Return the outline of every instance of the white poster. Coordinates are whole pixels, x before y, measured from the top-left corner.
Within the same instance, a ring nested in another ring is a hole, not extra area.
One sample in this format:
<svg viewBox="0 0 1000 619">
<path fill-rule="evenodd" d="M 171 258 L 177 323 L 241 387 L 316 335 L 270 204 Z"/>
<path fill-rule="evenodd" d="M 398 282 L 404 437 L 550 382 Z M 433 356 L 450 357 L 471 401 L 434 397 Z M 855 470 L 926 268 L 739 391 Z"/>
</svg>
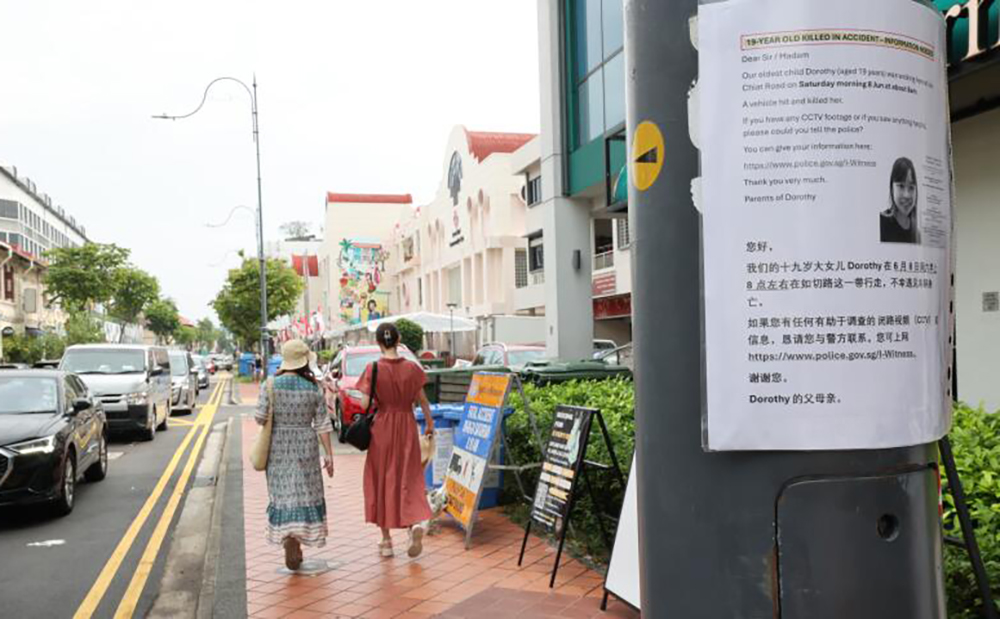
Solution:
<svg viewBox="0 0 1000 619">
<path fill-rule="evenodd" d="M 605 589 L 637 609 L 641 609 L 640 581 L 639 538 L 638 532 L 636 476 L 636 459 L 634 455 L 628 481 L 605 583 Z"/>
<path fill-rule="evenodd" d="M 911 0 L 731 0 L 700 6 L 698 25 L 699 71 L 698 91 L 704 255 L 706 375 L 705 447 L 710 450 L 803 450 L 885 448 L 932 442 L 947 433 L 950 422 L 949 366 L 950 362 L 951 187 L 944 23 L 939 12 Z"/>
</svg>

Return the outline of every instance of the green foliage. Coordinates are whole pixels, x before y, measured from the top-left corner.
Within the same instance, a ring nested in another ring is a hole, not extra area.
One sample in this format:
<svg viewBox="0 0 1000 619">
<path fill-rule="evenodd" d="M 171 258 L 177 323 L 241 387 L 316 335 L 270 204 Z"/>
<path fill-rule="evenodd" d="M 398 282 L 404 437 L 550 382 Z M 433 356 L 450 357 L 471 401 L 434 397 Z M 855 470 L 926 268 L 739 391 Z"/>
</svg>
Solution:
<svg viewBox="0 0 1000 619">
<path fill-rule="evenodd" d="M 61 359 L 65 346 L 64 340 L 55 334 L 47 333 L 40 336 L 22 335 L 16 335 L 3 338 L 3 357 L 6 362 L 33 364 L 43 360 Z"/>
<path fill-rule="evenodd" d="M 216 343 L 219 338 L 219 332 L 210 318 L 204 318 L 198 321 L 196 328 L 196 333 L 195 342 L 198 347 L 203 348 L 209 351 L 214 350 Z"/>
<path fill-rule="evenodd" d="M 325 365 L 329 363 L 333 358 L 336 351 L 325 349 L 318 352 L 317 356 L 318 360 L 321 365 Z"/>
<path fill-rule="evenodd" d="M 248 348 L 260 338 L 260 301 L 259 260 L 245 257 L 239 269 L 230 270 L 227 280 L 211 305 L 215 310 L 223 326 L 233 334 L 242 347 Z M 290 266 L 280 259 L 267 259 L 267 290 L 268 322 L 293 311 L 303 288 L 302 280 Z"/>
<path fill-rule="evenodd" d="M 982 407 L 975 409 L 963 404 L 956 404 L 952 429 L 949 435 L 958 471 L 976 533 L 978 543 L 995 599 L 1000 597 L 1000 412 L 992 414 L 986 412 Z M 949 546 L 945 547 L 946 588 L 948 600 L 948 616 L 953 619 L 970 619 L 981 616 L 982 603 L 965 549 Z M 944 478 L 944 510 L 943 526 L 945 535 L 961 538 L 961 529 L 952 495 L 947 489 L 947 482 Z"/>
<path fill-rule="evenodd" d="M 173 333 L 173 338 L 175 343 L 189 349 L 196 344 L 198 335 L 196 328 L 190 326 L 182 325 Z"/>
<path fill-rule="evenodd" d="M 46 271 L 44 282 L 49 303 L 57 303 L 71 312 L 81 311 L 93 303 L 103 303 L 111 300 L 117 288 L 118 272 L 126 265 L 129 254 L 128 250 L 112 244 L 88 243 L 82 246 L 57 248 L 47 252 L 46 256 L 50 263 Z"/>
<path fill-rule="evenodd" d="M 420 325 L 408 319 L 402 318 L 394 322 L 400 334 L 400 339 L 402 343 L 414 353 L 418 353 L 423 348 L 424 330 Z"/>
<path fill-rule="evenodd" d="M 158 300 L 160 292 L 160 287 L 156 278 L 144 271 L 134 266 L 125 266 L 118 269 L 115 274 L 115 288 L 109 306 L 109 314 L 122 323 L 123 327 L 128 324 L 137 323 L 140 316 L 152 303 Z M 124 328 L 120 331 L 123 338 L 125 332 Z"/>
<path fill-rule="evenodd" d="M 101 343 L 105 343 L 105 333 L 101 324 L 86 312 L 82 311 L 70 314 L 65 324 L 65 342 L 66 346 L 70 346 L 78 344 Z"/>
<path fill-rule="evenodd" d="M 561 404 L 596 408 L 600 410 L 608 427 L 617 460 L 626 477 L 634 449 L 634 398 L 633 383 L 625 378 L 597 381 L 572 381 L 539 387 L 531 384 L 523 386 L 531 409 L 535 416 L 543 442 L 547 442 L 553 421 L 555 408 Z M 593 470 L 590 474 L 600 504 L 595 506 L 587 492 L 579 493 L 572 517 L 573 532 L 567 538 L 575 551 L 590 554 L 599 561 L 606 561 L 609 549 L 604 546 L 597 514 L 602 513 L 618 518 L 625 490 L 617 481 L 613 473 Z M 507 419 L 510 450 L 517 464 L 541 462 L 541 453 L 532 431 L 519 394 L 515 393 L 509 398 L 516 412 Z M 505 500 L 511 502 L 510 513 L 518 520 L 526 519 L 528 511 L 525 502 L 520 500 L 515 476 L 508 473 L 505 477 Z M 595 418 L 588 445 L 587 460 L 609 464 L 612 462 Z M 527 491 L 530 495 L 536 486 L 538 469 L 521 474 Z M 605 519 L 609 535 L 613 536 L 614 525 Z"/>
<path fill-rule="evenodd" d="M 150 304 L 145 311 L 145 315 L 148 328 L 156 335 L 160 343 L 167 343 L 171 337 L 173 337 L 180 327 L 180 320 L 176 304 L 170 299 L 158 299 Z"/>
</svg>

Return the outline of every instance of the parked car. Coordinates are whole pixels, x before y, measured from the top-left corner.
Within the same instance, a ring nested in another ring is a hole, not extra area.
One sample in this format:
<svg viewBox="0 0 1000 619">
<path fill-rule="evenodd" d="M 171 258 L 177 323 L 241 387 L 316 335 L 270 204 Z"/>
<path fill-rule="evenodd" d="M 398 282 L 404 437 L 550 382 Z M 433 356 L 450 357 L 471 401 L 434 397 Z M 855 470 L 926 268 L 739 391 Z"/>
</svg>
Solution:
<svg viewBox="0 0 1000 619">
<path fill-rule="evenodd" d="M 472 363 L 473 366 L 503 366 L 514 369 L 522 368 L 533 362 L 541 361 L 546 358 L 546 347 L 536 345 L 510 345 L 502 343 L 491 343 L 485 345 L 478 350 Z"/>
<path fill-rule="evenodd" d="M 139 430 L 145 440 L 153 440 L 157 430 L 166 430 L 171 410 L 171 379 L 169 354 L 165 348 L 157 346 L 98 344 L 72 345 L 65 352 L 60 365 L 61 370 L 77 374 L 86 385 L 94 398 L 101 403 L 112 431 Z"/>
<path fill-rule="evenodd" d="M 194 355 L 193 358 L 197 372 L 197 383 L 199 391 L 202 389 L 207 389 L 210 385 L 210 375 L 206 363 L 206 357 L 199 355 Z"/>
<path fill-rule="evenodd" d="M 0 370 L 20 370 L 29 369 L 30 366 L 28 364 L 20 363 L 2 363 L 0 366 Z"/>
<path fill-rule="evenodd" d="M 68 514 L 74 508 L 76 483 L 82 479 L 94 482 L 104 479 L 108 469 L 108 429 L 102 405 L 88 396 L 88 389 L 78 376 L 57 370 L 11 370 L 0 375 L 0 506 L 48 502 L 59 515 Z"/>
<path fill-rule="evenodd" d="M 214 354 L 209 356 L 218 371 L 218 369 L 223 369 L 227 371 L 232 371 L 234 365 L 232 357 L 224 354 Z"/>
<path fill-rule="evenodd" d="M 354 415 L 364 412 L 360 403 L 362 393 L 356 389 L 357 382 L 365 369 L 382 355 L 378 346 L 354 346 L 342 348 L 331 362 L 323 379 L 328 410 L 332 416 L 335 429 L 341 442 L 344 442 L 346 430 L 353 421 Z M 400 345 L 398 351 L 401 356 L 414 362 L 419 363 L 415 355 L 405 346 Z"/>
<path fill-rule="evenodd" d="M 610 365 L 621 365 L 626 367 L 630 370 L 634 370 L 632 342 L 625 345 L 611 350 L 605 351 L 595 358 Z"/>
<path fill-rule="evenodd" d="M 187 351 L 171 350 L 169 352 L 171 379 L 171 411 L 183 410 L 189 413 L 193 411 L 196 405 L 198 385 L 197 370 L 191 355 Z"/>
<path fill-rule="evenodd" d="M 613 340 L 603 339 L 595 339 L 593 342 L 593 358 L 598 358 L 607 351 L 616 349 L 618 346 Z"/>
</svg>

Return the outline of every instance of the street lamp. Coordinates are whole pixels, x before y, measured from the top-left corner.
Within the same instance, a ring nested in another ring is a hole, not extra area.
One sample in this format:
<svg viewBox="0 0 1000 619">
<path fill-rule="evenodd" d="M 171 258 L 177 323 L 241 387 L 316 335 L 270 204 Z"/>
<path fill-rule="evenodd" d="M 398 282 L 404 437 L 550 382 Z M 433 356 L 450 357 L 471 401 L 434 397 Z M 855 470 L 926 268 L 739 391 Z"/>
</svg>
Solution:
<svg viewBox="0 0 1000 619">
<path fill-rule="evenodd" d="M 455 352 L 454 333 L 454 310 L 459 304 L 451 302 L 453 303 L 447 303 L 447 307 L 449 308 L 450 322 L 450 355 L 454 358 L 458 358 Z"/>
<path fill-rule="evenodd" d="M 266 363 L 268 349 L 267 344 L 268 337 L 267 332 L 268 314 L 267 310 L 266 261 L 264 250 L 264 237 L 262 211 L 262 200 L 258 114 L 256 78 L 254 74 L 252 88 L 239 79 L 225 76 L 214 79 L 205 87 L 202 100 L 194 110 L 186 114 L 180 115 L 154 115 L 153 119 L 172 120 L 180 120 L 188 118 L 199 112 L 206 103 L 209 90 L 218 82 L 229 81 L 241 85 L 250 98 L 252 118 L 252 132 L 256 150 L 257 190 L 258 205 L 256 210 L 257 228 L 257 243 L 259 262 L 260 290 L 260 352 Z"/>
</svg>

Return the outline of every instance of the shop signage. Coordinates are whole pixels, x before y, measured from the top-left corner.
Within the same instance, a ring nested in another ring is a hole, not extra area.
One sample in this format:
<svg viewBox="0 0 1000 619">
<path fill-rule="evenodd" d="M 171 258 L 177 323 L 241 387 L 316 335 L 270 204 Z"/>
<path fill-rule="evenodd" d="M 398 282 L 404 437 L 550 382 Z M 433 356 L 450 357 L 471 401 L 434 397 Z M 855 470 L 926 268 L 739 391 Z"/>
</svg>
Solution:
<svg viewBox="0 0 1000 619">
<path fill-rule="evenodd" d="M 608 319 L 615 318 L 630 317 L 632 312 L 631 299 L 631 294 L 625 294 L 623 295 L 604 297 L 593 300 L 593 313 L 595 319 Z"/>
<path fill-rule="evenodd" d="M 594 277 L 592 283 L 592 296 L 597 297 L 612 295 L 616 292 L 616 273 L 608 273 L 600 275 Z"/>
<path fill-rule="evenodd" d="M 934 0 L 935 5 L 944 13 L 948 28 L 948 54 L 949 64 L 956 64 L 981 57 L 1000 48 L 1000 7 L 990 0 Z"/>
<path fill-rule="evenodd" d="M 444 483 L 448 499 L 446 510 L 467 532 L 467 541 L 473 525 L 475 514 L 484 485 L 490 460 L 502 418 L 502 412 L 511 383 L 511 373 L 475 373 L 468 391 L 460 424 L 454 434 L 454 443 Z"/>
<path fill-rule="evenodd" d="M 951 235 L 952 217 L 944 22 L 936 12 L 913 0 L 841 0 L 836 3 L 760 0 L 702 4 L 699 8 L 699 86 L 702 177 L 704 312 L 706 397 L 704 446 L 709 450 L 809 450 L 890 448 L 935 442 L 950 426 Z"/>
<path fill-rule="evenodd" d="M 545 530 L 560 535 L 568 518 L 571 501 L 582 468 L 593 411 L 589 409 L 559 405 L 556 410 L 550 438 L 545 451 L 544 458 L 532 506 L 531 519 Z"/>
</svg>

